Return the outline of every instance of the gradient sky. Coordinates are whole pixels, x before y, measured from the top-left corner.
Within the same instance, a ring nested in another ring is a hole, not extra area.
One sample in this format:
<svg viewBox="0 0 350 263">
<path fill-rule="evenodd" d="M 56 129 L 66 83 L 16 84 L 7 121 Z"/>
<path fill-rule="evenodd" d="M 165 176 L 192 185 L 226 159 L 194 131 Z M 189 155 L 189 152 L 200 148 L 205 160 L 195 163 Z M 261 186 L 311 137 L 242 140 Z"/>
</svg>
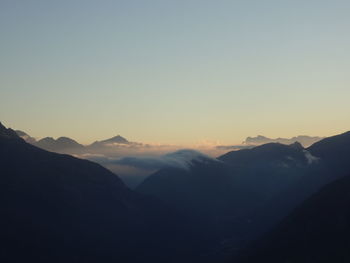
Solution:
<svg viewBox="0 0 350 263">
<path fill-rule="evenodd" d="M 246 0 L 238 1 L 210 0 L 138 0 L 112 1 L 64 0 L 56 1 L 0 0 L 0 120 L 7 126 L 23 130 L 36 137 L 66 135 L 85 143 L 119 134 L 134 141 L 187 144 L 205 140 L 233 143 L 241 142 L 245 137 L 260 134 L 273 137 L 303 134 L 326 136 L 350 130 L 350 1 Z"/>
</svg>

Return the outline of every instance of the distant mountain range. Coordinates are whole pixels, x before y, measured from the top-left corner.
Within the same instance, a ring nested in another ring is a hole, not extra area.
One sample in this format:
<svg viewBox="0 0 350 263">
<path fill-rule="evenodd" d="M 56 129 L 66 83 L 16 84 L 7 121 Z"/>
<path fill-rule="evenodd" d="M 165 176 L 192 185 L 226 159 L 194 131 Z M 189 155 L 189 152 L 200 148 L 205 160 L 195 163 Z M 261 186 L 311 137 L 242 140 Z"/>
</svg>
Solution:
<svg viewBox="0 0 350 263">
<path fill-rule="evenodd" d="M 290 138 L 276 138 L 274 139 L 270 138 L 260 135 L 259 135 L 255 137 L 247 137 L 245 141 L 241 144 L 246 145 L 251 145 L 255 146 L 264 144 L 269 143 L 274 143 L 291 144 L 297 142 L 301 144 L 305 147 L 307 147 L 313 144 L 318 141 L 322 140 L 325 137 L 321 137 L 315 136 L 315 137 L 303 135 L 298 136 Z"/>
<path fill-rule="evenodd" d="M 316 142 L 317 142 L 323 139 L 324 137 L 302 135 L 290 138 L 270 138 L 260 135 L 259 135 L 255 137 L 248 137 L 239 145 L 220 145 L 216 147 L 217 149 L 230 151 L 228 150 L 234 150 L 249 149 L 254 147 L 257 146 L 269 143 L 279 143 L 288 145 L 297 142 L 303 145 L 303 147 L 308 147 Z"/>
<path fill-rule="evenodd" d="M 79 153 L 84 150 L 88 150 L 101 148 L 110 146 L 123 145 L 129 145 L 137 143 L 130 142 L 126 139 L 119 135 L 116 136 L 109 139 L 104 140 L 95 142 L 90 145 L 85 146 L 70 138 L 66 137 L 60 137 L 56 139 L 50 137 L 46 137 L 42 139 L 38 140 L 30 136 L 26 133 L 20 130 L 16 130 L 17 135 L 19 136 L 27 142 L 36 146 L 43 149 L 54 152 L 63 153 L 75 153 L 73 152 Z"/>
<path fill-rule="evenodd" d="M 16 133 L 23 139 L 27 142 L 47 150 L 62 153 L 66 152 L 71 153 L 75 151 L 80 152 L 84 146 L 86 150 L 97 150 L 103 148 L 117 146 L 148 146 L 141 143 L 133 142 L 128 141 L 127 139 L 119 135 L 115 136 L 111 138 L 95 142 L 89 145 L 85 146 L 68 137 L 59 137 L 58 139 L 54 139 L 51 137 L 46 137 L 37 141 L 37 140 L 26 133 L 16 129 Z M 322 140 L 324 137 L 310 136 L 302 135 L 291 138 L 277 138 L 273 139 L 260 135 L 254 137 L 247 137 L 245 141 L 240 145 L 225 145 L 217 146 L 216 149 L 227 150 L 237 150 L 250 148 L 264 144 L 271 143 L 279 143 L 288 145 L 297 142 L 301 144 L 305 147 L 307 147 L 318 141 Z"/>
<path fill-rule="evenodd" d="M 47 137 L 33 143 L 36 146 L 46 150 L 56 152 L 60 152 L 74 150 L 79 150 L 84 148 L 84 146 L 78 143 L 74 140 L 67 137 L 60 137 L 56 139 L 56 140 L 51 137 Z"/>
</svg>

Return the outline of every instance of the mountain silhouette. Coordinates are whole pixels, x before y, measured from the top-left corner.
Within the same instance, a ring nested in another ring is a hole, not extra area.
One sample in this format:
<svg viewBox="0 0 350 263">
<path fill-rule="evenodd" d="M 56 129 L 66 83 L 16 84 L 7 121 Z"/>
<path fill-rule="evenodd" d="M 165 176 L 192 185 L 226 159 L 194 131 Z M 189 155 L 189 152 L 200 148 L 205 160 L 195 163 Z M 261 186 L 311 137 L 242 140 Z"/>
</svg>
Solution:
<svg viewBox="0 0 350 263">
<path fill-rule="evenodd" d="M 259 135 L 255 137 L 247 137 L 243 143 L 243 145 L 245 145 L 250 146 L 248 145 L 256 146 L 269 143 L 274 143 L 291 144 L 297 142 L 301 144 L 305 147 L 307 147 L 313 144 L 318 141 L 322 140 L 323 138 L 322 137 L 314 136 L 301 135 L 290 138 L 270 138 L 260 135 Z"/>
<path fill-rule="evenodd" d="M 290 145 L 286 145 L 278 143 L 270 143 L 255 147 L 251 149 L 244 149 L 237 151 L 233 151 L 225 154 L 219 157 L 218 159 L 236 166 L 244 166 L 252 164 L 256 165 L 258 161 L 264 165 L 268 164 L 273 165 L 280 165 L 282 166 L 304 164 L 307 162 L 305 155 L 303 146 L 300 143 L 296 142 Z"/>
<path fill-rule="evenodd" d="M 71 156 L 46 151 L 29 144 L 19 137 L 12 129 L 7 129 L 0 123 L 0 160 L 1 174 L 0 178 L 1 234 L 0 261 L 5 262 L 145 262 L 165 262 L 170 256 L 175 260 L 180 257 L 190 258 L 189 254 L 196 249 L 196 244 L 189 250 L 191 243 L 198 244 L 201 235 L 193 235 L 185 219 L 176 212 L 156 199 L 139 194 L 129 190 L 117 176 L 96 163 L 75 158 Z M 197 242 L 192 239 L 196 238 Z"/>
<path fill-rule="evenodd" d="M 308 148 L 308 151 L 322 160 L 331 170 L 332 174 L 336 171 L 338 173 L 342 173 L 343 170 L 344 172 L 343 176 L 350 167 L 349 159 L 350 153 L 350 131 L 349 131 L 342 134 L 326 138 L 314 144 Z"/>
<path fill-rule="evenodd" d="M 149 177 L 138 187 L 137 191 L 155 196 L 181 209 L 186 209 L 186 213 L 191 215 L 203 224 L 203 228 L 214 229 L 212 234 L 232 249 L 239 249 L 270 230 L 279 222 L 306 199 L 326 185 L 350 173 L 350 132 L 324 139 L 305 149 L 299 142 L 288 145 L 277 143 L 270 143 L 252 148 L 229 152 L 217 158 L 215 162 L 197 160 L 188 169 L 170 168 L 161 169 Z"/>
<path fill-rule="evenodd" d="M 350 131 L 343 134 L 323 139 L 306 149 L 298 142 L 288 145 L 277 143 L 269 143 L 249 149 L 244 149 L 230 152 L 221 156 L 214 162 L 197 160 L 188 169 L 172 168 L 163 168 L 146 178 L 136 190 L 140 192 L 156 196 L 161 199 L 176 206 L 181 209 L 185 209 L 188 214 L 205 219 L 219 229 L 220 235 L 224 236 L 229 233 L 240 239 L 251 240 L 256 238 L 270 229 L 293 210 L 300 203 L 327 184 L 340 178 L 350 171 Z"/>
<path fill-rule="evenodd" d="M 347 176 L 328 185 L 308 199 L 300 206 L 277 227 L 269 234 L 243 251 L 233 262 L 237 263 L 250 262 L 311 262 L 315 263 L 324 262 L 331 262 L 344 263 L 350 261 L 350 209 L 350 176 Z"/>
<path fill-rule="evenodd" d="M 265 225 L 253 227 L 259 219 L 257 216 L 261 208 L 274 202 L 274 198 L 280 195 L 303 177 L 314 164 L 310 159 L 311 154 L 298 143 L 287 145 L 276 143 L 272 143 L 249 149 L 240 150 L 228 153 L 215 160 L 206 159 L 193 161 L 187 169 L 175 168 L 163 168 L 146 178 L 136 189 L 137 191 L 155 196 L 166 202 L 184 210 L 203 224 L 203 228 L 211 229 L 218 239 L 224 239 L 230 236 L 234 241 L 241 244 L 253 238 L 264 229 Z"/>
<path fill-rule="evenodd" d="M 135 191 L 128 189 L 119 177 L 95 163 L 66 155 L 49 152 L 27 143 L 20 137 L 27 136 L 0 125 L 0 156 L 1 176 L 0 180 L 1 234 L 0 260 L 18 262 L 34 259 L 38 262 L 146 262 L 169 262 L 169 254 L 173 262 L 215 262 L 240 250 L 238 262 L 348 262 L 349 213 L 347 207 L 350 201 L 347 190 L 350 186 L 350 132 L 323 139 L 307 148 L 296 142 L 291 144 L 271 143 L 227 153 L 215 159 L 191 150 L 183 150 L 155 159 L 126 159 L 122 162 L 132 162 L 149 167 L 163 167 L 144 180 Z M 47 137 L 43 142 L 52 147 L 58 143 L 65 149 L 79 143 L 65 137 L 55 140 Z M 110 144 L 124 144 L 126 139 L 117 136 L 95 144 L 104 147 Z"/>
<path fill-rule="evenodd" d="M 19 140 L 20 138 L 14 130 L 10 128 L 6 128 L 0 121 L 0 139 L 4 140 L 7 139 L 15 140 Z"/>
<path fill-rule="evenodd" d="M 26 133 L 20 130 L 16 130 L 17 135 L 23 139 L 27 142 L 32 144 L 40 148 L 50 151 L 60 153 L 66 153 L 70 154 L 91 152 L 91 151 L 95 152 L 95 150 L 100 150 L 106 147 L 113 145 L 125 145 L 123 146 L 132 145 L 142 145 L 138 143 L 130 142 L 122 136 L 118 135 L 108 139 L 100 141 L 97 141 L 91 144 L 92 145 L 85 146 L 72 139 L 68 137 L 63 136 L 56 139 L 51 137 L 47 137 L 37 140 Z"/>
<path fill-rule="evenodd" d="M 123 137 L 119 135 L 118 135 L 111 138 L 105 140 L 99 141 L 97 141 L 91 144 L 90 147 L 101 147 L 112 144 L 118 144 L 127 145 L 131 143 L 126 139 Z"/>
<path fill-rule="evenodd" d="M 20 130 L 16 130 L 16 132 L 15 130 L 16 134 L 27 142 L 33 144 L 37 143 L 36 142 L 36 139 L 33 137 L 32 137 L 26 133 Z"/>
<path fill-rule="evenodd" d="M 60 153 L 68 152 L 74 150 L 81 150 L 85 147 L 74 140 L 67 137 L 60 137 L 55 140 L 54 138 L 50 137 L 46 137 L 34 143 L 34 145 L 43 149 L 54 152 L 62 152 Z"/>
</svg>

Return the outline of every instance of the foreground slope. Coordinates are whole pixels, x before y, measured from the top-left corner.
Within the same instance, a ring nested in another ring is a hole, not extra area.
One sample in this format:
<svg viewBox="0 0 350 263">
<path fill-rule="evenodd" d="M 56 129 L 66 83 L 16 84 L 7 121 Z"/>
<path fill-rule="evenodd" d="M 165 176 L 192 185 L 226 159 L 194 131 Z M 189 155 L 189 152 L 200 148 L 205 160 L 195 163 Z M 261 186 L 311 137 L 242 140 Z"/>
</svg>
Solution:
<svg viewBox="0 0 350 263">
<path fill-rule="evenodd" d="M 322 161 L 327 168 L 330 173 L 330 176 L 336 177 L 339 175 L 345 175 L 350 167 L 350 131 L 334 136 L 326 138 L 314 144 L 308 148 L 308 151 L 322 160 Z"/>
<path fill-rule="evenodd" d="M 322 262 L 334 262 L 341 263 L 350 262 L 350 175 L 336 181 L 325 187 L 307 200 L 288 217 L 272 232 L 264 238 L 247 249 L 237 258 L 232 262 L 274 262 L 278 263 L 283 262 L 298 263 L 311 262 L 315 263 Z"/>
</svg>

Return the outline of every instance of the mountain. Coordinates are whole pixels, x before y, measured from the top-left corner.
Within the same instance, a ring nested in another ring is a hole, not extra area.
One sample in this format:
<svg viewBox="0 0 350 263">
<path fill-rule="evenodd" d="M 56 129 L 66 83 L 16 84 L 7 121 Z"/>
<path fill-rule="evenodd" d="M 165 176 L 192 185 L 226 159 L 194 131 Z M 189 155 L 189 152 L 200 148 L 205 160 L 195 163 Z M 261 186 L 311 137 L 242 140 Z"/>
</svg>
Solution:
<svg viewBox="0 0 350 263">
<path fill-rule="evenodd" d="M 303 135 L 295 136 L 297 137 L 287 138 L 273 138 L 275 139 L 270 138 L 260 135 L 259 135 L 255 137 L 247 137 L 243 143 L 243 145 L 247 145 L 247 146 L 251 145 L 255 146 L 270 143 L 274 143 L 291 144 L 297 142 L 301 143 L 304 147 L 307 147 L 313 144 L 318 141 L 322 140 L 324 138 L 315 136 L 315 137 Z"/>
<path fill-rule="evenodd" d="M 173 168 L 164 168 L 149 176 L 136 190 L 143 193 L 153 195 L 184 210 L 195 217 L 202 217 L 219 229 L 220 235 L 224 236 L 229 233 L 241 239 L 250 240 L 256 238 L 270 229 L 304 200 L 327 184 L 341 177 L 350 172 L 350 132 L 324 139 L 305 149 L 299 142 L 288 145 L 277 143 L 270 143 L 247 149 L 233 151 L 218 157 L 216 161 L 195 160 L 187 169 Z M 228 228 L 230 224 L 235 226 Z"/>
<path fill-rule="evenodd" d="M 187 211 L 185 212 L 196 210 L 204 213 L 208 212 L 211 213 L 212 206 L 216 206 L 214 203 L 217 195 L 221 196 L 224 199 L 225 194 L 220 183 L 227 180 L 226 176 L 227 168 L 224 164 L 215 159 L 199 155 L 183 161 L 184 162 L 177 161 L 161 169 L 145 179 L 137 189 L 140 192 L 154 195 Z"/>
<path fill-rule="evenodd" d="M 26 133 L 22 131 L 18 130 L 15 131 L 18 136 L 19 136 L 27 142 L 32 144 L 36 143 L 36 139 L 30 136 Z"/>
<path fill-rule="evenodd" d="M 32 144 L 40 148 L 50 151 L 61 153 L 69 153 L 82 150 L 85 148 L 83 145 L 72 139 L 67 137 L 60 137 L 56 139 L 50 137 L 46 137 L 39 140 L 38 141 L 24 132 L 19 130 L 16 130 L 17 135 L 19 136 L 27 142 Z M 88 146 L 87 150 L 95 148 L 108 146 L 113 145 L 126 145 L 135 144 L 137 143 L 132 143 L 123 137 L 118 135 L 111 138 L 104 140 L 95 142 Z"/>
<path fill-rule="evenodd" d="M 342 134 L 326 138 L 314 144 L 308 148 L 308 151 L 322 160 L 330 169 L 333 174 L 336 170 L 338 173 L 343 173 L 343 176 L 350 168 L 349 158 L 350 154 L 350 131 L 349 131 Z"/>
<path fill-rule="evenodd" d="M 116 136 L 112 137 L 112 138 L 100 141 L 97 141 L 91 144 L 90 147 L 100 147 L 116 144 L 127 145 L 131 143 L 126 139 L 123 137 L 119 135 Z"/>
<path fill-rule="evenodd" d="M 8 139 L 9 140 L 19 140 L 20 138 L 14 130 L 10 128 L 6 128 L 5 125 L 4 127 L 0 121 L 0 140 L 4 140 Z"/>
<path fill-rule="evenodd" d="M 118 136 L 115 136 L 109 139 L 101 141 L 101 143 L 112 143 L 125 144 L 129 144 L 129 141 L 121 136 L 120 135 L 116 135 Z"/>
<path fill-rule="evenodd" d="M 56 140 L 51 137 L 46 137 L 33 144 L 36 146 L 43 149 L 54 152 L 59 152 L 63 153 L 76 150 L 81 150 L 85 147 L 74 140 L 67 137 L 60 137 L 56 139 Z"/>
<path fill-rule="evenodd" d="M 175 206 L 195 218 L 207 229 L 213 229 L 213 235 L 220 239 L 233 238 L 234 242 L 242 244 L 246 241 L 256 236 L 256 233 L 260 233 L 265 226 L 252 227 L 258 219 L 257 215 L 261 208 L 269 204 L 292 185 L 298 182 L 311 168 L 314 164 L 311 154 L 298 143 L 287 145 L 272 143 L 253 148 L 230 152 L 216 159 L 201 159 L 193 160 L 190 166 L 185 169 L 168 167 L 161 169 L 148 177 L 136 189 L 137 191 L 155 196 L 166 202 Z"/>
<path fill-rule="evenodd" d="M 273 231 L 268 235 L 245 250 L 233 262 L 237 263 L 260 262 L 268 262 L 272 263 L 276 262 L 299 262 L 297 263 L 310 262 L 316 263 L 323 262 L 331 262 L 344 263 L 350 261 L 350 213 L 349 209 L 350 205 L 350 175 L 343 178 L 339 179 L 320 190 L 300 206 L 289 216 Z M 328 143 L 328 139 L 325 143 L 324 144 Z"/>
<path fill-rule="evenodd" d="M 233 151 L 225 154 L 219 157 L 218 159 L 231 164 L 231 165 L 244 166 L 252 164 L 256 165 L 257 161 L 263 165 L 269 164 L 270 165 L 278 165 L 282 166 L 295 165 L 298 163 L 303 166 L 307 160 L 305 156 L 305 152 L 303 147 L 300 143 L 296 142 L 290 145 L 286 145 L 278 143 L 270 143 L 259 146 L 249 149 L 244 149 L 237 151 Z"/>
<path fill-rule="evenodd" d="M 285 210 L 286 207 L 293 207 L 307 198 L 312 194 L 316 192 L 326 185 L 345 176 L 350 173 L 350 131 L 349 132 L 326 138 L 314 144 L 306 149 L 307 157 L 314 165 L 310 166 L 305 176 L 301 176 L 297 183 L 292 185 L 278 197 L 278 205 L 277 209 L 281 211 Z M 269 214 L 265 212 L 268 210 L 272 211 L 276 209 L 276 204 L 269 206 L 269 208 L 265 206 L 261 213 Z"/>
<path fill-rule="evenodd" d="M 203 160 L 194 161 L 187 169 L 173 168 L 163 168 L 147 178 L 135 190 L 152 195 L 185 211 L 203 225 L 203 229 L 213 229 L 212 235 L 222 242 L 216 253 L 219 254 L 227 247 L 232 250 L 238 250 L 270 230 L 279 222 L 306 199 L 326 185 L 350 173 L 350 132 L 324 139 L 305 149 L 299 142 L 288 145 L 277 143 L 270 143 L 248 149 L 244 149 L 230 152 L 219 157 L 215 161 Z"/>
<path fill-rule="evenodd" d="M 294 209 L 313 194 L 317 195 L 319 190 L 335 181 L 341 182 L 343 177 L 350 174 L 350 131 L 342 134 L 326 138 L 314 144 L 306 149 L 311 157 L 315 164 L 307 172 L 304 176 L 300 177 L 298 181 L 290 186 L 290 187 L 272 199 L 270 203 L 260 208 L 257 212 L 258 223 L 254 226 L 258 231 L 262 229 L 267 230 L 271 229 Z M 293 262 L 295 261 L 287 261 L 280 260 L 280 262 Z M 317 262 L 319 261 L 310 260 L 307 262 Z M 333 261 L 336 262 L 344 262 L 342 261 Z M 322 239 L 324 243 L 327 241 Z M 297 261 L 296 262 L 305 262 L 303 261 Z"/>
<path fill-rule="evenodd" d="M 156 199 L 139 194 L 128 189 L 118 177 L 98 164 L 70 156 L 46 151 L 29 144 L 19 137 L 16 132 L 0 124 L 0 205 L 1 209 L 0 226 L 1 235 L 0 262 L 162 262 L 169 262 L 169 257 L 175 262 L 186 262 L 201 241 L 201 234 L 192 234 L 192 228 L 182 216 Z"/>
<path fill-rule="evenodd" d="M 60 153 L 76 154 L 87 153 L 94 153 L 98 151 L 108 149 L 108 146 L 117 146 L 115 145 L 125 146 L 132 145 L 134 146 L 142 144 L 130 142 L 126 139 L 119 135 L 113 137 L 109 139 L 104 140 L 95 142 L 90 145 L 85 147 L 85 146 L 70 138 L 66 137 L 60 137 L 56 139 L 50 137 L 46 137 L 39 140 L 38 141 L 24 132 L 19 130 L 16 130 L 17 135 L 19 136 L 27 142 L 45 150 Z"/>
<path fill-rule="evenodd" d="M 46 137 L 37 141 L 36 139 L 30 136 L 26 133 L 20 130 L 15 130 L 16 134 L 23 139 L 28 143 L 32 144 L 38 147 L 49 151 L 61 153 L 68 153 L 71 151 L 81 150 L 85 147 L 72 139 L 67 137 L 60 137 L 56 139 L 55 139 L 51 137 Z"/>
<path fill-rule="evenodd" d="M 60 137 L 56 139 L 55 139 L 51 137 L 46 137 L 39 140 L 38 141 L 34 138 L 30 136 L 26 133 L 22 131 L 18 130 L 15 130 L 16 134 L 27 142 L 45 150 L 54 152 L 63 153 L 73 153 L 79 151 L 77 152 L 83 151 L 85 147 L 74 140 L 70 138 L 66 137 Z"/>
</svg>

